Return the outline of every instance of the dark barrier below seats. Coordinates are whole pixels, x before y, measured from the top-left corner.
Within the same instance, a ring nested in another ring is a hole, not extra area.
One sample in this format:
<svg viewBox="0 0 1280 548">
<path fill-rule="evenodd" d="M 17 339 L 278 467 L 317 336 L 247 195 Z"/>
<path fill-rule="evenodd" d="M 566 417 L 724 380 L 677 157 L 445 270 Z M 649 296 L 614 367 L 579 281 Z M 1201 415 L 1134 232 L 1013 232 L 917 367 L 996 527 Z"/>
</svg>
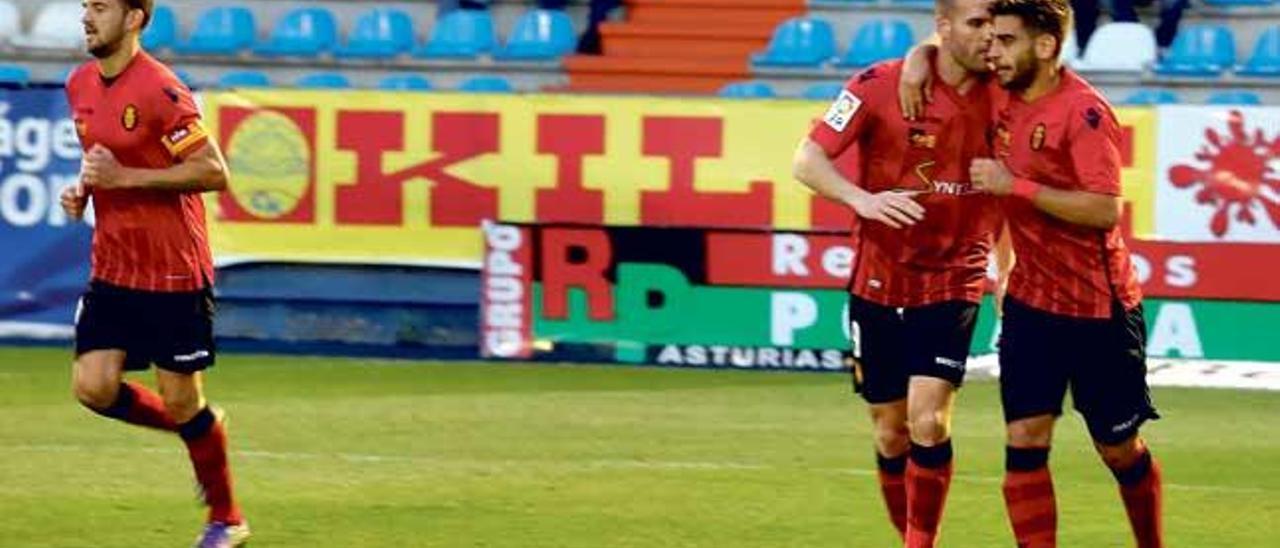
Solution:
<svg viewBox="0 0 1280 548">
<path fill-rule="evenodd" d="M 220 269 L 218 284 L 218 321 L 216 328 L 220 349 L 233 351 L 420 358 L 468 359 L 477 357 L 479 278 L 477 271 L 434 267 L 255 263 L 228 266 Z"/>
</svg>

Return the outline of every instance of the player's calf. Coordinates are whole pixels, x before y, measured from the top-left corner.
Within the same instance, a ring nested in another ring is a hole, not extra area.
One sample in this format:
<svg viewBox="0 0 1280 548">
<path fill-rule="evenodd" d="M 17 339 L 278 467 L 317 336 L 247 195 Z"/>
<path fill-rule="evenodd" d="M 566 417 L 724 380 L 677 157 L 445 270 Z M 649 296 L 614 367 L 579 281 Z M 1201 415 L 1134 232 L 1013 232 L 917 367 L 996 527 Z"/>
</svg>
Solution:
<svg viewBox="0 0 1280 548">
<path fill-rule="evenodd" d="M 953 453 L 950 435 L 950 419 L 955 386 L 948 380 L 927 376 L 913 376 L 910 380 L 908 403 L 909 424 L 911 441 L 907 471 L 908 525 L 905 541 L 906 547 L 932 547 L 937 543 L 944 508 L 953 472 Z"/>
<path fill-rule="evenodd" d="M 1136 434 L 1120 442 L 1109 444 L 1095 442 L 1095 447 L 1117 481 L 1135 539 L 1139 548 L 1158 548 L 1164 546 L 1162 519 L 1162 472 L 1159 464 L 1141 438 Z"/>
<path fill-rule="evenodd" d="M 870 409 L 875 439 L 877 474 L 883 498 L 891 521 L 901 536 L 905 535 L 907 526 L 907 501 L 906 478 L 907 456 L 910 440 L 905 399 L 887 403 L 871 404 Z"/>
</svg>

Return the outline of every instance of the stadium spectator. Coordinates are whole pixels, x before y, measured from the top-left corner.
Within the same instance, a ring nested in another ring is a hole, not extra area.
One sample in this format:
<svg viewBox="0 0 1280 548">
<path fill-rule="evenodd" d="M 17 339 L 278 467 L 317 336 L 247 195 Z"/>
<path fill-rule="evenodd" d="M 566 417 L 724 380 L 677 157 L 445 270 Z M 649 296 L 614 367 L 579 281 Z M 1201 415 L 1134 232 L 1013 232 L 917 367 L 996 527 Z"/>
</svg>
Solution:
<svg viewBox="0 0 1280 548">
<path fill-rule="evenodd" d="M 488 9 L 489 4 L 488 0 L 440 0 L 437 9 L 437 17 L 441 16 L 457 9 L 463 9 L 484 10 Z"/>
<path fill-rule="evenodd" d="M 1159 22 L 1155 30 L 1156 41 L 1162 55 L 1169 48 L 1173 41 L 1184 10 L 1187 6 L 1189 0 L 1111 0 L 1110 5 L 1110 14 L 1113 22 L 1140 22 L 1136 9 L 1137 5 L 1148 6 L 1154 1 L 1159 3 Z M 1099 0 L 1070 0 L 1075 15 L 1076 35 L 1078 46 L 1083 50 L 1096 28 L 1100 12 Z"/>
</svg>

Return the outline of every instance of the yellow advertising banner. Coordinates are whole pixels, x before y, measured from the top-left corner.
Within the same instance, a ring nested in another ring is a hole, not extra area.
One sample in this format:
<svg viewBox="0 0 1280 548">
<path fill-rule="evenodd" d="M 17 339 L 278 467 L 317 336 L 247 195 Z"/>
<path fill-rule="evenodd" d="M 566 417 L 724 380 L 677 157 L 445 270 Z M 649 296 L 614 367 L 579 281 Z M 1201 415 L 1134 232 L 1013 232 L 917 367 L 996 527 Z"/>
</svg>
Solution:
<svg viewBox="0 0 1280 548">
<path fill-rule="evenodd" d="M 850 227 L 850 213 L 817 198 L 791 178 L 791 158 L 797 142 L 826 105 L 800 100 L 744 101 L 713 99 L 536 95 L 488 95 L 362 91 L 246 90 L 203 94 L 206 123 L 224 148 L 233 174 L 230 191 L 210 197 L 210 237 L 218 261 L 267 260 L 322 262 L 397 263 L 478 266 L 484 245 L 478 228 L 483 220 L 604 224 L 801 229 Z M 1152 227 L 1155 117 L 1150 110 L 1120 110 L 1126 137 L 1126 183 L 1137 227 Z"/>
</svg>

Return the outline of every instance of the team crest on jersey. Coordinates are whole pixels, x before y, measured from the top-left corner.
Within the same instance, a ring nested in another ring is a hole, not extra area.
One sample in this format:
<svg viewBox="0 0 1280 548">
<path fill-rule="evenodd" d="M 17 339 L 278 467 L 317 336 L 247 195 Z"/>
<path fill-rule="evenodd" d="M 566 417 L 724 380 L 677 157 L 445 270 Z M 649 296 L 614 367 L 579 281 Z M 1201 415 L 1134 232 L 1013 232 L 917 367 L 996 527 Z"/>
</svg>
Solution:
<svg viewBox="0 0 1280 548">
<path fill-rule="evenodd" d="M 1030 145 L 1032 150 L 1038 151 L 1043 147 L 1047 130 L 1045 124 L 1041 123 L 1034 128 L 1030 138 Z"/>
<path fill-rule="evenodd" d="M 128 131 L 133 131 L 137 126 L 139 116 L 137 106 L 130 104 L 125 107 L 122 113 L 121 120 L 123 127 Z"/>
<path fill-rule="evenodd" d="M 823 120 L 830 128 L 838 132 L 842 132 L 854 116 L 862 103 L 860 99 L 848 90 L 842 90 L 835 102 L 830 107 Z"/>
</svg>

